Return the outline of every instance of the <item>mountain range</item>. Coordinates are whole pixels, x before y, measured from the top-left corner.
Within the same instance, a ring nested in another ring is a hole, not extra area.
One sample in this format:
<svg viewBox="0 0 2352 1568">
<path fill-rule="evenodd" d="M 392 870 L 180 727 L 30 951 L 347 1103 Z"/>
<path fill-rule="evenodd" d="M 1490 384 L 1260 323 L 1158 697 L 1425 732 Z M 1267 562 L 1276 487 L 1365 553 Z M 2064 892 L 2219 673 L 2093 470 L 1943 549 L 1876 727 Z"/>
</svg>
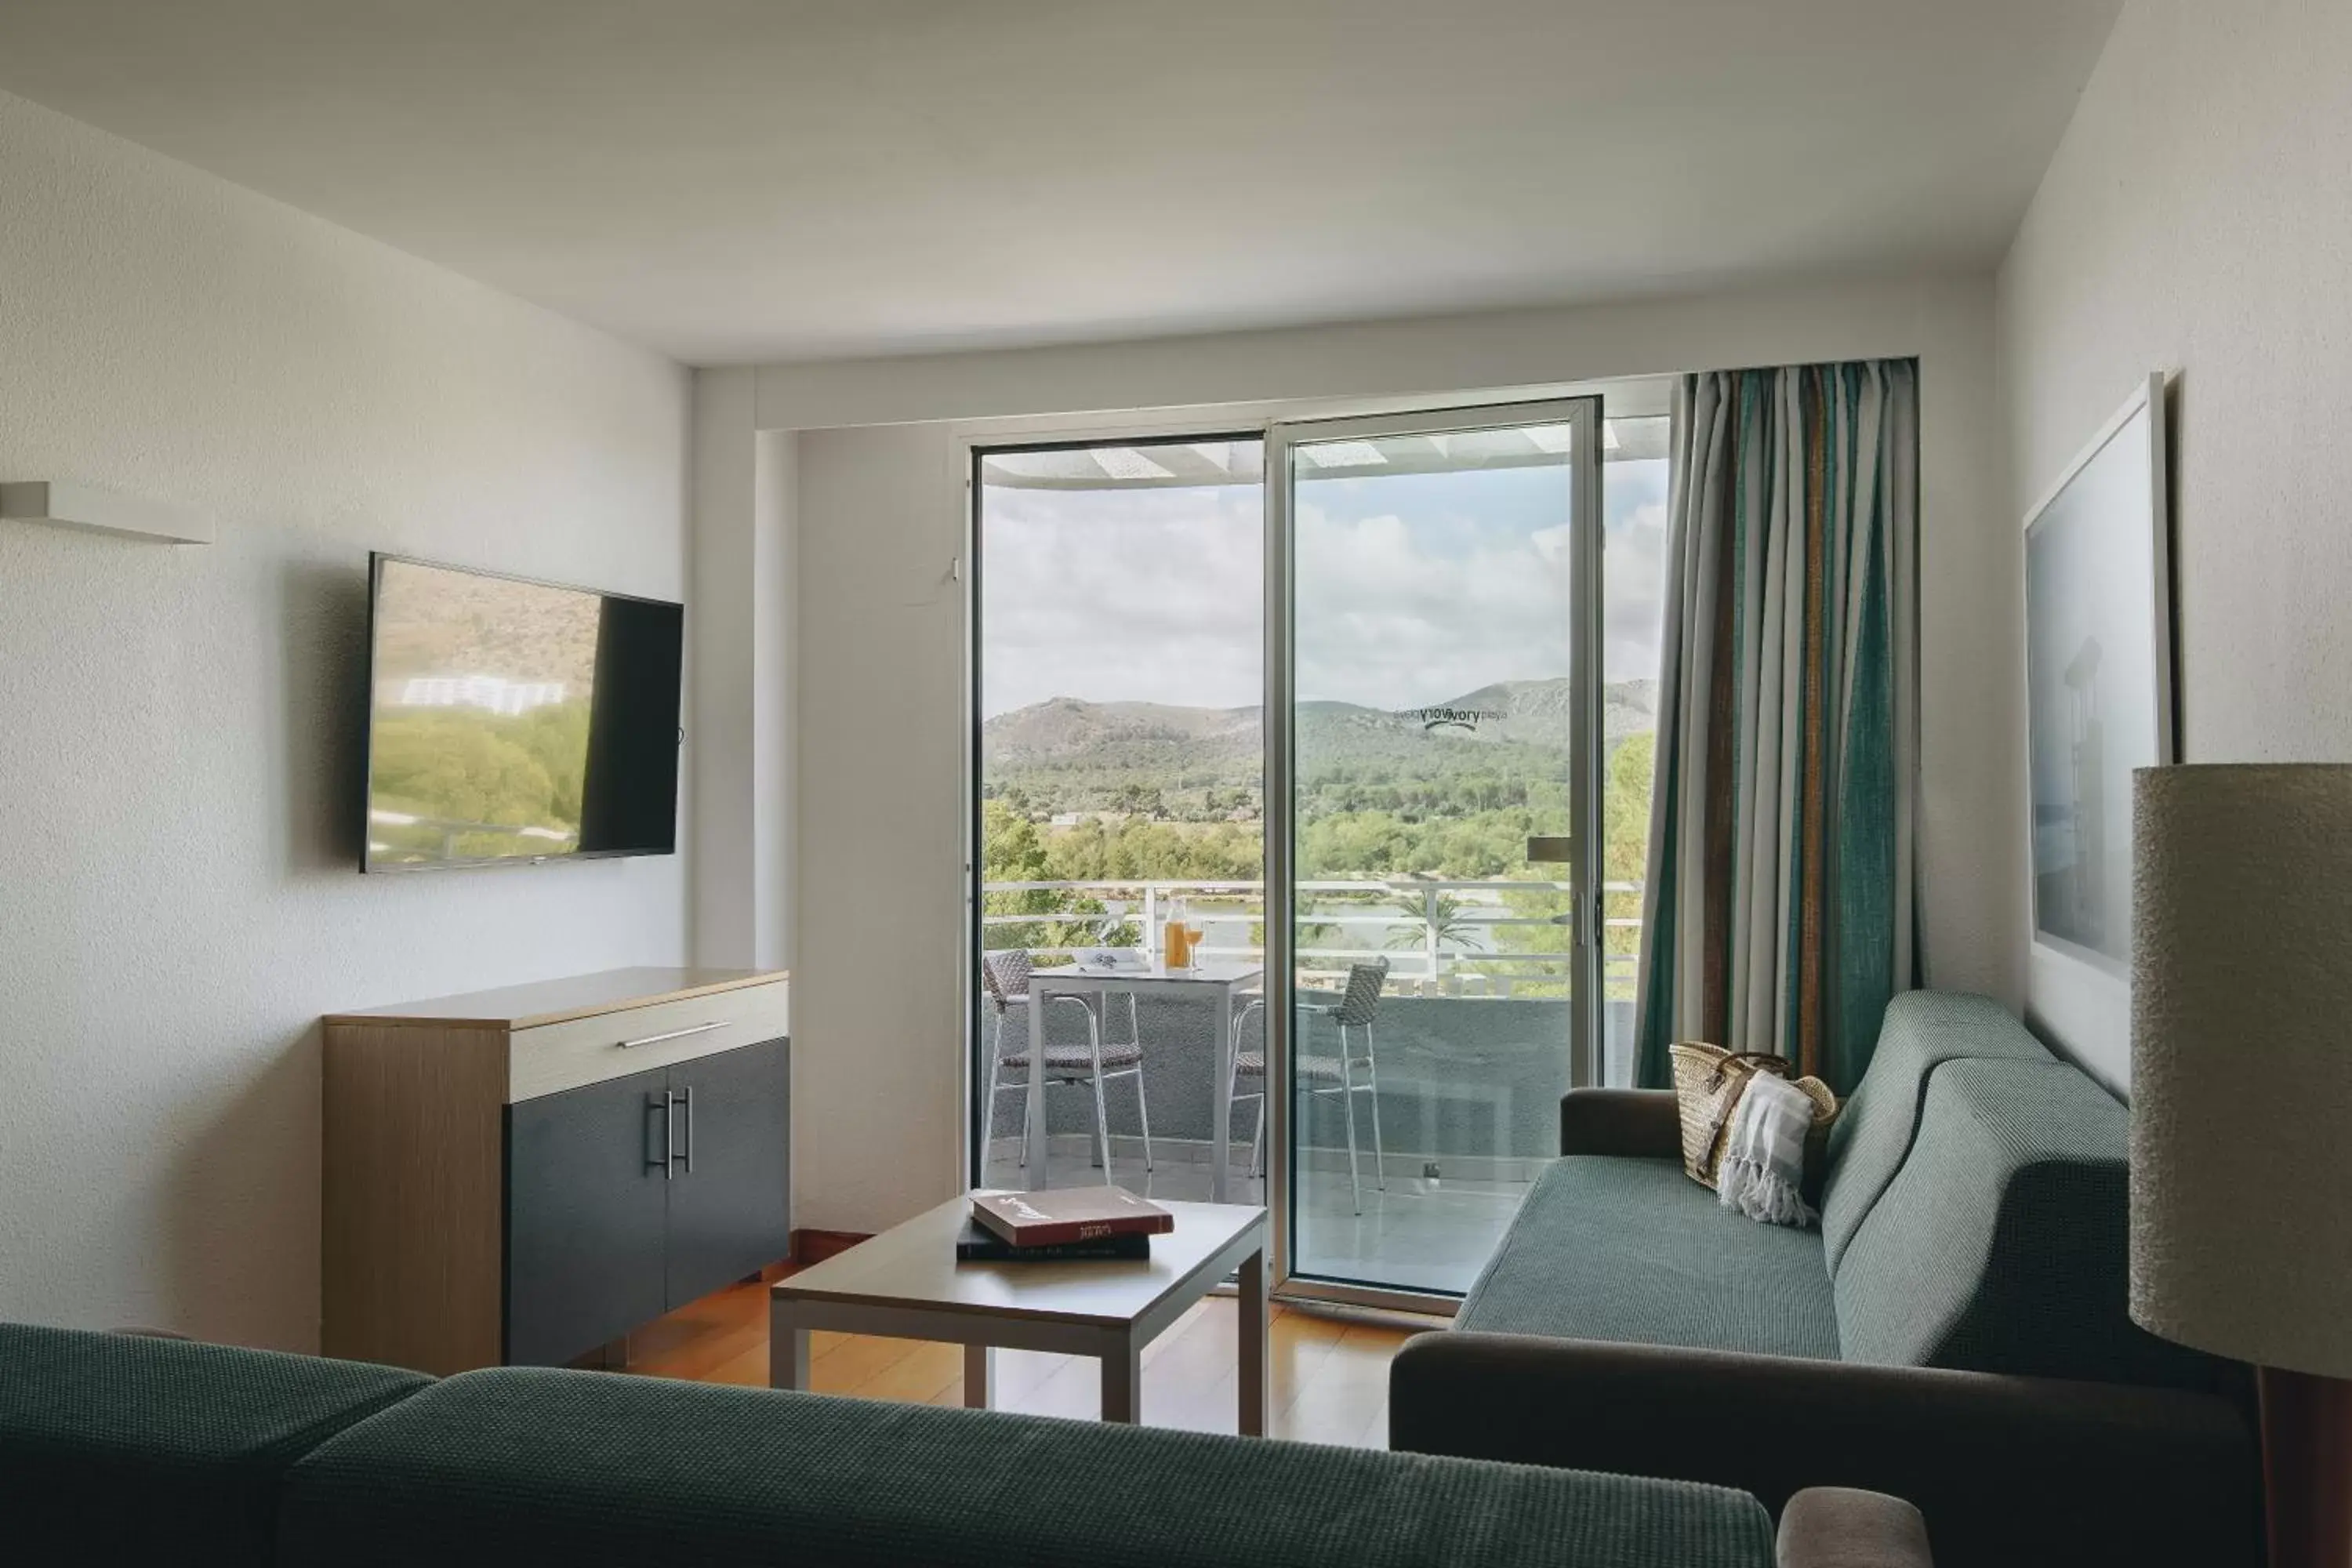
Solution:
<svg viewBox="0 0 2352 1568">
<path fill-rule="evenodd" d="M 1214 708 L 1056 698 L 990 719 L 981 728 L 981 752 L 985 776 L 999 792 L 1016 785 L 1038 804 L 1098 805 L 1071 797 L 1134 785 L 1163 791 L 1257 788 L 1261 765 L 1261 707 Z M 1296 746 L 1302 776 L 1349 772 L 1411 779 L 1473 771 L 1557 776 L 1570 717 L 1570 682 L 1562 678 L 1496 683 L 1425 709 L 1390 710 L 1336 701 L 1304 702 L 1298 709 Z M 1608 747 L 1654 726 L 1656 682 L 1645 679 L 1604 687 L 1603 731 Z"/>
</svg>

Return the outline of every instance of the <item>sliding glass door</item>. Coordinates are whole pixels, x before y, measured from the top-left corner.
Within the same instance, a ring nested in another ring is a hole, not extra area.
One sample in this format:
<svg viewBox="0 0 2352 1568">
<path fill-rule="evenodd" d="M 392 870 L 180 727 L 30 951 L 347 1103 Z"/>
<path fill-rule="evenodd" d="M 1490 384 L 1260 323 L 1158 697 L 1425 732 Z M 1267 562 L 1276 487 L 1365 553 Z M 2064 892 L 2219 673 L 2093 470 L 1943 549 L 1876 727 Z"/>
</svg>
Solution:
<svg viewBox="0 0 2352 1568">
<path fill-rule="evenodd" d="M 1599 578 L 1601 443 L 1597 398 L 1273 426 L 1267 447 L 1267 789 L 1266 1007 L 1244 1020 L 1236 1078 L 1265 1075 L 1281 1268 L 1295 1290 L 1370 1299 L 1466 1290 L 1557 1142 L 1558 1098 L 1570 1083 L 1594 1081 L 1601 1015 Z"/>
<path fill-rule="evenodd" d="M 1665 418 L 1622 413 L 1604 426 L 1596 398 L 1273 425 L 1258 431 L 975 449 L 971 1181 L 991 1186 L 1118 1184 L 1156 1197 L 1266 1204 L 1276 1215 L 1278 1281 L 1289 1294 L 1425 1302 L 1467 1289 L 1557 1144 L 1558 1098 L 1570 1084 L 1626 1081 L 1646 824 L 1664 511 Z M 1201 934 L 1192 963 L 1164 972 L 1170 926 Z M 1033 1092 L 1032 1042 L 1047 1066 Z"/>
</svg>

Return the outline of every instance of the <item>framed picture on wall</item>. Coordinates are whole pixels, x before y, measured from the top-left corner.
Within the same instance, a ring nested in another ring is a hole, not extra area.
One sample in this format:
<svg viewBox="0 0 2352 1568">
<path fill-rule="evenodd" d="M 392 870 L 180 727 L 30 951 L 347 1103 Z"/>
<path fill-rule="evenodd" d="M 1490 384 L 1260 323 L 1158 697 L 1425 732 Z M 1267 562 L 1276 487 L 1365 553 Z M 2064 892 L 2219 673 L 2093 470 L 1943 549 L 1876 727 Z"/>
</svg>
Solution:
<svg viewBox="0 0 2352 1568">
<path fill-rule="evenodd" d="M 2164 375 L 2152 374 L 2066 470 L 2049 495 L 2027 515 L 2024 527 L 2032 940 L 2039 949 L 2127 984 L 2131 948 L 2132 775 L 2135 769 L 2175 762 Z"/>
</svg>

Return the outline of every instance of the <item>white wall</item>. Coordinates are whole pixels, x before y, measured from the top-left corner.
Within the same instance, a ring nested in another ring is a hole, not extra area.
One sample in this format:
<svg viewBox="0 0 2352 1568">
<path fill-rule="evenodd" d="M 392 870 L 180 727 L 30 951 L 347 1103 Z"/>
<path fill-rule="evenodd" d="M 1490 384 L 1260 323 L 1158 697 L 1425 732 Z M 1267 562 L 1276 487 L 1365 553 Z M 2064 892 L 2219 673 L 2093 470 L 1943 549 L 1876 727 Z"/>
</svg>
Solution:
<svg viewBox="0 0 2352 1568">
<path fill-rule="evenodd" d="M 795 1047 L 803 1102 L 796 1205 L 803 1226 L 871 1230 L 955 1191 L 960 1107 L 965 637 L 961 595 L 945 577 L 964 523 L 957 437 L 1031 416 L 1030 429 L 1089 423 L 1098 410 L 1161 409 L 1164 420 L 1202 418 L 1202 405 L 1492 393 L 1706 368 L 1916 353 L 1922 361 L 1922 839 L 1926 966 L 1933 984 L 1989 992 L 2014 1005 L 2021 993 L 2021 870 L 2006 852 L 2018 756 L 2011 691 L 2020 676 L 2013 531 L 2007 527 L 1993 401 L 1990 278 L 1856 281 L 1692 300 L 1043 350 L 766 367 L 758 372 L 758 423 L 802 430 L 794 603 L 798 655 Z"/>
<path fill-rule="evenodd" d="M 949 571 L 961 544 L 961 494 L 949 427 L 930 425 L 803 432 L 799 438 L 798 645 L 793 980 L 795 1224 L 853 1232 L 881 1229 L 959 1191 L 962 932 L 964 900 L 964 648 L 961 588 Z"/>
<path fill-rule="evenodd" d="M 693 878 L 692 951 L 696 963 L 716 966 L 774 968 L 788 963 L 787 889 L 790 873 L 787 760 L 790 736 L 792 512 L 796 494 L 793 435 L 755 428 L 752 377 L 746 368 L 694 372 L 690 752 L 695 761 L 690 807 Z"/>
<path fill-rule="evenodd" d="M 220 542 L 185 550 L 0 522 L 0 1318 L 88 1325 L 152 1323 L 232 1341 L 307 1349 L 318 1340 L 320 1013 L 616 964 L 680 961 L 687 924 L 681 858 L 364 879 L 355 870 L 367 552 L 371 546 L 671 598 L 684 590 L 685 377 L 668 363 L 5 95 L 0 99 L 0 477 L 74 479 L 183 502 L 217 517 Z"/>
<path fill-rule="evenodd" d="M 2352 9 L 2335 0 L 2259 0 L 2221 5 L 2180 0 L 2132 0 L 2123 14 L 1999 279 L 2000 386 L 2014 461 L 2006 521 L 2011 527 L 2150 369 L 2178 369 L 2172 416 L 2182 755 L 2186 761 L 2352 761 L 2352 204 L 2345 199 L 2352 147 Z M 2047 1036 L 2114 1086 L 2128 1078 L 2126 1019 L 2105 991 L 2074 984 L 2064 966 L 2036 963 L 2030 976 L 2030 1013 Z M 2011 820 L 2023 821 L 2022 776 L 2014 781 Z"/>
</svg>

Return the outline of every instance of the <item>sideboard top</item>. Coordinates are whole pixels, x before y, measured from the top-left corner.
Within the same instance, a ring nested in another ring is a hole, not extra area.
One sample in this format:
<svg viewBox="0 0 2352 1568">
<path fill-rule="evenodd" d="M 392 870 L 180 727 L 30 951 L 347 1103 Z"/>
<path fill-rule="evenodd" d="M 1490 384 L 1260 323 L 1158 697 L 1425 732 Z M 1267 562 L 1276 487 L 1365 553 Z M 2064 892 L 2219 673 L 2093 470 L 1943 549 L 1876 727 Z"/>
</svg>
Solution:
<svg viewBox="0 0 2352 1568">
<path fill-rule="evenodd" d="M 326 1024 L 396 1025 L 520 1029 L 719 992 L 785 981 L 789 972 L 699 967 L 633 967 L 498 988 L 424 1001 L 327 1015 Z"/>
</svg>

